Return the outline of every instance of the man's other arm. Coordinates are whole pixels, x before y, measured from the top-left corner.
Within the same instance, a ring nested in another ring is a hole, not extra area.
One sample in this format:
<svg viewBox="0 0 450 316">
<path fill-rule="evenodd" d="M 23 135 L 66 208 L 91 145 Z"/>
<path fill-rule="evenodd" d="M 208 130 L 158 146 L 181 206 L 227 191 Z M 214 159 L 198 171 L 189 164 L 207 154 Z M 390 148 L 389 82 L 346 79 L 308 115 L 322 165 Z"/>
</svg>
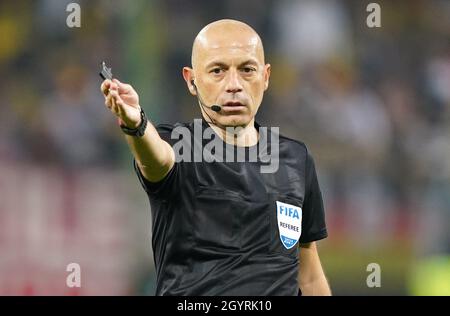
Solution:
<svg viewBox="0 0 450 316">
<path fill-rule="evenodd" d="M 315 241 L 308 243 L 300 244 L 299 259 L 298 284 L 300 289 L 301 289 L 302 295 L 309 296 L 331 296 L 331 291 L 321 265 Z"/>
</svg>

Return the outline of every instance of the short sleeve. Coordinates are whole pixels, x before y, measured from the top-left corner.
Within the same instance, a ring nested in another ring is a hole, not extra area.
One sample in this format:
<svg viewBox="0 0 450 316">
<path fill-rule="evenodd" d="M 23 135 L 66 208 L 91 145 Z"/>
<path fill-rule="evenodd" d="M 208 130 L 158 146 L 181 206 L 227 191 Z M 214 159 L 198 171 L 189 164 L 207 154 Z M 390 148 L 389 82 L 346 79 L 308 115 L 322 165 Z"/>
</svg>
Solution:
<svg viewBox="0 0 450 316">
<path fill-rule="evenodd" d="M 137 163 L 135 159 L 133 159 L 133 166 L 141 185 L 146 192 L 151 196 L 164 198 L 170 196 L 176 185 L 175 183 L 179 172 L 179 163 L 175 163 L 171 170 L 167 173 L 163 179 L 157 182 L 152 182 L 145 178 Z M 156 128 L 161 138 L 171 144 L 170 137 L 171 125 L 160 125 L 156 127 Z"/>
<path fill-rule="evenodd" d="M 163 179 L 157 182 L 152 182 L 146 179 L 142 173 L 136 161 L 137 160 L 133 160 L 134 169 L 143 188 L 148 194 L 156 196 L 161 195 L 164 193 L 167 195 L 170 195 L 170 191 L 177 174 L 178 165 L 177 162 Z"/>
<path fill-rule="evenodd" d="M 325 219 L 325 214 L 322 196 L 318 181 L 314 162 L 312 156 L 307 152 L 306 167 L 306 174 L 305 199 L 302 212 L 302 233 L 299 242 L 302 243 L 306 243 L 316 241 L 327 237 L 328 235 Z"/>
</svg>

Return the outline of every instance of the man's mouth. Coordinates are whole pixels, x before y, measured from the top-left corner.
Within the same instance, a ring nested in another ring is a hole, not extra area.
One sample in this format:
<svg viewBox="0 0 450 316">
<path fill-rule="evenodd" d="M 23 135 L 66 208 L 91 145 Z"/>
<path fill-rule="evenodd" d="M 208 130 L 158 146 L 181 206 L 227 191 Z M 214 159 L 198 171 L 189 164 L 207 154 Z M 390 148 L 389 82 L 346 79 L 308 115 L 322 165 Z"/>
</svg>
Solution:
<svg viewBox="0 0 450 316">
<path fill-rule="evenodd" d="M 224 106 L 243 106 L 245 105 L 238 101 L 229 101 L 225 103 L 224 102 Z"/>
<path fill-rule="evenodd" d="M 222 107 L 223 110 L 226 111 L 241 111 L 246 108 L 245 104 L 242 103 L 238 101 L 229 101 L 225 103 L 224 103 Z"/>
</svg>

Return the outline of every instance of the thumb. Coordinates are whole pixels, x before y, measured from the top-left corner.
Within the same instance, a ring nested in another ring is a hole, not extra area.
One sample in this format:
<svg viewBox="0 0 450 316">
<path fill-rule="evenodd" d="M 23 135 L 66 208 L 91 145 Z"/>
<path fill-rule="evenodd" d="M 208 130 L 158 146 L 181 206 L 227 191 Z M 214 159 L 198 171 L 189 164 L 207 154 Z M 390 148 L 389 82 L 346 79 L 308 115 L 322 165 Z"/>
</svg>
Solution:
<svg viewBox="0 0 450 316">
<path fill-rule="evenodd" d="M 118 85 L 119 89 L 119 92 L 122 93 L 126 93 L 130 90 L 130 86 L 127 84 L 125 84 L 121 82 L 117 79 L 113 79 L 113 83 L 114 82 Z"/>
</svg>

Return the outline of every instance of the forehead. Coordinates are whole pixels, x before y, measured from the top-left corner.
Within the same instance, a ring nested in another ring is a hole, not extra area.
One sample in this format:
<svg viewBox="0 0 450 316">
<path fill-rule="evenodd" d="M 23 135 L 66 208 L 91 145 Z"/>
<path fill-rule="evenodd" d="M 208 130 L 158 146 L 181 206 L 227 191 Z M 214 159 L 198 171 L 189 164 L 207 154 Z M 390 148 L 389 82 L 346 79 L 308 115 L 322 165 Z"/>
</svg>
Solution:
<svg viewBox="0 0 450 316">
<path fill-rule="evenodd" d="M 204 66 L 209 64 L 213 61 L 218 61 L 228 63 L 240 62 L 244 59 L 251 59 L 259 63 L 264 63 L 264 57 L 262 45 L 259 38 L 256 34 L 235 34 L 216 34 L 208 36 L 203 34 L 198 37 L 193 50 L 193 62 L 200 66 Z"/>
<path fill-rule="evenodd" d="M 208 50 L 203 54 L 203 58 L 201 58 L 200 65 L 208 65 L 214 62 L 223 62 L 229 64 L 239 63 L 245 60 L 251 60 L 257 63 L 263 62 L 259 59 L 255 48 L 251 46 L 238 46 L 240 47 L 232 46 L 219 46 Z"/>
</svg>

